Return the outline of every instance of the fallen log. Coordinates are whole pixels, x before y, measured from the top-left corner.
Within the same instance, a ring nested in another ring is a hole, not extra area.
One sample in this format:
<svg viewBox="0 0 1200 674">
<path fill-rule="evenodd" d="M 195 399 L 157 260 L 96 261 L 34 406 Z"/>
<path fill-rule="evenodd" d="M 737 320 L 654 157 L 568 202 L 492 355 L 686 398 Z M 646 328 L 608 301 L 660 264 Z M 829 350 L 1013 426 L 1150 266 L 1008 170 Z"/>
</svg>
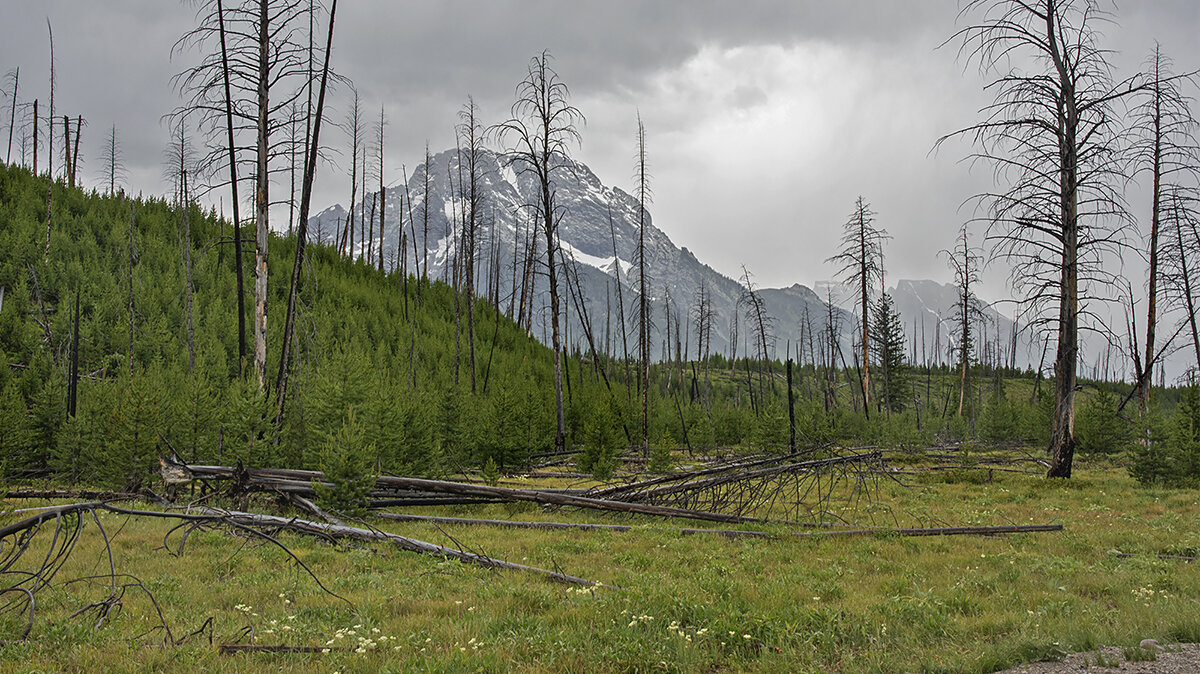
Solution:
<svg viewBox="0 0 1200 674">
<path fill-rule="evenodd" d="M 615 512 L 696 519 L 731 524 L 754 523 L 767 523 L 766 519 L 671 507 L 593 498 L 562 490 L 534 490 L 396 476 L 381 476 L 376 479 L 376 486 L 421 492 L 451 494 L 459 496 L 500 499 L 506 501 L 522 501 L 584 508 Z M 243 471 L 243 479 L 249 484 L 273 490 L 309 494 L 314 481 L 323 483 L 324 474 L 320 472 L 285 469 L 252 469 Z M 236 468 L 223 466 L 187 465 L 186 469 L 198 478 L 209 477 L 235 478 Z M 311 482 L 306 485 L 305 478 Z"/>
<path fill-rule="evenodd" d="M 1160 559 L 1184 561 L 1186 564 L 1200 559 L 1200 557 L 1192 556 L 1157 554 L 1123 553 L 1118 552 L 1114 555 L 1119 558 L 1133 558 L 1147 556 Z"/>
<path fill-rule="evenodd" d="M 1032 525 L 968 526 L 960 527 L 876 529 L 855 529 L 794 532 L 778 534 L 766 532 L 725 529 L 682 528 L 676 531 L 685 535 L 710 534 L 732 537 L 775 538 L 825 536 L 891 535 L 908 536 L 991 535 L 1053 531 L 1062 531 L 1063 525 L 1054 524 Z M 484 519 L 429 516 L 391 513 L 375 513 L 379 517 L 394 521 L 458 525 L 476 525 L 533 529 L 561 529 L 627 532 L 634 530 L 632 526 L 582 523 L 571 523 L 540 521 L 532 522 Z M 1126 553 L 1117 553 L 1119 557 L 1134 556 Z M 1182 557 L 1170 557 L 1178 559 L 1193 559 Z"/>
<path fill-rule="evenodd" d="M 219 654 L 226 655 L 238 653 L 297 653 L 324 654 L 339 651 L 350 652 L 356 650 L 352 647 L 342 646 L 309 646 L 242 644 L 220 644 L 218 650 Z"/>
<path fill-rule="evenodd" d="M 601 530 L 623 532 L 631 531 L 633 527 L 626 525 L 550 522 L 546 521 L 530 522 L 487 519 L 446 517 L 382 512 L 373 514 L 381 518 L 393 521 L 459 525 L 480 525 L 513 528 L 540 529 Z"/>
<path fill-rule="evenodd" d="M 243 511 L 227 511 L 203 506 L 199 512 L 247 527 L 268 527 L 327 538 L 356 540 L 367 542 L 387 542 L 409 551 L 452 558 L 462 562 L 492 568 L 532 572 L 559 582 L 588 586 L 600 586 L 596 582 L 562 573 L 506 561 L 475 553 L 468 552 L 382 531 Z"/>
<path fill-rule="evenodd" d="M 13 490 L 0 492 L 0 499 L 68 499 L 107 500 L 121 500 L 142 498 L 148 495 L 139 493 L 83 490 L 47 489 L 15 489 Z"/>
<path fill-rule="evenodd" d="M 874 452 L 792 463 L 749 471 L 719 476 L 701 480 L 663 486 L 630 493 L 625 497 L 632 501 L 642 501 L 680 492 L 711 488 L 732 482 L 764 478 L 784 473 L 804 471 L 825 467 L 877 460 L 882 457 L 878 450 Z"/>
<path fill-rule="evenodd" d="M 924 528 L 874 528 L 794 532 L 782 534 L 725 529 L 681 529 L 683 534 L 719 534 L 734 538 L 741 537 L 774 538 L 788 537 L 793 538 L 845 536 L 895 535 L 906 537 L 964 535 L 999 535 L 1004 534 L 1063 531 L 1063 524 L 1036 524 L 1027 525 L 971 526 Z"/>
<path fill-rule="evenodd" d="M 592 490 L 588 495 L 594 497 L 609 497 L 626 492 L 631 492 L 657 485 L 674 482 L 678 482 L 704 476 L 732 470 L 738 470 L 774 462 L 785 461 L 811 452 L 811 450 L 782 456 L 773 456 L 764 458 L 752 457 L 740 461 L 724 463 L 703 468 L 680 472 L 635 482 Z"/>
</svg>

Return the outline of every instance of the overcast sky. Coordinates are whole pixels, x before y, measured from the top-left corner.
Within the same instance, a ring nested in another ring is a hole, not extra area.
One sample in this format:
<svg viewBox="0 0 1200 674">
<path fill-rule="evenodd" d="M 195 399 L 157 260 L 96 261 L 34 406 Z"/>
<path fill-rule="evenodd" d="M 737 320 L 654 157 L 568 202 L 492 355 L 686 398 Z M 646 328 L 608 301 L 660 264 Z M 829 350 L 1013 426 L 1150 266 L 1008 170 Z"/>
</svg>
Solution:
<svg viewBox="0 0 1200 674">
<path fill-rule="evenodd" d="M 956 0 L 579 0 L 351 0 L 340 5 L 333 57 L 335 68 L 355 82 L 371 118 L 383 104 L 389 123 L 387 180 L 399 183 L 402 165 L 417 165 L 427 140 L 434 152 L 453 146 L 455 114 L 470 93 L 487 125 L 505 117 L 531 56 L 547 48 L 587 122 L 577 154 L 606 183 L 632 188 L 635 118 L 639 109 L 646 127 L 655 223 L 680 245 L 731 277 L 745 264 L 764 287 L 809 283 L 834 275 L 827 262 L 857 195 L 863 195 L 893 238 L 886 246 L 888 279 L 951 277 L 937 254 L 971 213 L 959 207 L 966 197 L 990 186 L 990 172 L 961 163 L 970 147 L 954 142 L 931 154 L 936 138 L 975 121 L 986 99 L 976 67 L 958 60 L 954 46 L 938 48 L 957 28 Z M 99 184 L 101 142 L 115 123 L 133 191 L 165 193 L 161 158 L 169 136 L 160 118 L 182 102 L 169 81 L 194 55 L 171 57 L 172 43 L 195 23 L 191 5 L 170 0 L 0 0 L 0 71 L 20 67 L 21 99 L 48 95 L 46 17 L 54 27 L 58 84 L 55 112 L 85 116 L 82 171 L 88 184 Z M 1131 73 L 1158 40 L 1182 68 L 1200 68 L 1200 3 L 1195 0 L 1126 0 L 1116 11 L 1120 25 L 1105 31 L 1119 73 Z M 341 167 L 319 176 L 313 210 L 347 200 L 349 178 Z M 992 297 L 1002 293 L 1005 274 L 996 269 L 988 283 Z M 349 144 L 344 135 L 332 129 L 322 139 L 339 148 Z M 332 120 L 345 118 L 344 90 L 335 97 Z"/>
</svg>

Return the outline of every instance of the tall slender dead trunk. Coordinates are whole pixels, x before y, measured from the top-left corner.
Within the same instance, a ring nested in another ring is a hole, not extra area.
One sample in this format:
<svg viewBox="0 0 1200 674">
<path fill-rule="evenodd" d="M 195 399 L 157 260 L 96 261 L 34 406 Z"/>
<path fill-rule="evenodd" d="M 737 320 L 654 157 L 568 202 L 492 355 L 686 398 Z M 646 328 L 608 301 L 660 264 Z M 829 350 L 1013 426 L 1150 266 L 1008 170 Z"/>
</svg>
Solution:
<svg viewBox="0 0 1200 674">
<path fill-rule="evenodd" d="M 129 201 L 129 222 L 127 247 L 128 251 L 127 282 L 128 296 L 127 300 L 128 320 L 128 362 L 129 374 L 132 378 L 134 371 L 134 322 L 135 318 L 133 272 L 134 264 L 134 215 L 133 200 Z"/>
<path fill-rule="evenodd" d="M 54 113 L 55 84 L 56 85 L 54 56 L 53 35 L 51 24 L 47 17 L 47 24 L 49 36 L 50 58 L 50 105 L 48 121 L 47 168 L 48 179 L 47 194 L 47 211 L 44 262 L 48 264 L 51 241 L 51 228 L 53 209 L 53 188 L 54 184 L 53 165 Z"/>
<path fill-rule="evenodd" d="M 81 133 L 82 121 L 82 116 L 77 114 L 76 127 L 76 131 L 74 141 L 74 149 L 72 153 L 72 159 L 70 169 L 70 183 L 72 188 L 75 188 L 79 157 L 79 148 Z"/>
<path fill-rule="evenodd" d="M 185 266 L 185 275 L 186 291 L 185 296 L 186 328 L 188 355 L 188 371 L 190 375 L 193 371 L 195 364 L 195 347 L 193 313 L 193 294 L 190 221 L 190 201 L 188 195 L 188 179 L 187 170 L 183 169 L 181 173 L 181 201 L 180 206 L 182 214 L 183 236 L 182 244 Z M 183 163 L 182 140 L 182 124 L 181 127 L 181 164 Z"/>
<path fill-rule="evenodd" d="M 645 135 L 644 126 L 638 114 L 637 158 L 639 217 L 638 244 L 639 284 L 639 317 L 640 383 L 642 422 L 642 449 L 644 453 L 649 453 L 648 402 L 650 342 L 648 291 L 646 273 L 645 227 L 646 203 L 648 195 L 648 180 L 646 168 Z"/>
<path fill-rule="evenodd" d="M 1061 277 L 1059 287 L 1058 343 L 1055 362 L 1056 382 L 1050 441 L 1051 464 L 1047 477 L 1071 477 L 1075 445 L 1074 426 L 1076 376 L 1078 359 L 1078 253 L 1079 231 L 1078 192 L 1078 143 L 1079 113 L 1073 73 L 1059 53 L 1055 12 L 1046 12 L 1046 36 L 1050 45 L 1060 92 L 1058 113 L 1059 145 L 1059 207 L 1061 222 Z"/>
<path fill-rule="evenodd" d="M 32 169 L 35 176 L 39 175 L 38 170 L 38 159 L 39 137 L 38 131 L 39 113 L 39 100 L 35 98 L 33 102 L 33 123 L 32 146 Z"/>
<path fill-rule="evenodd" d="M 17 67 L 14 74 L 12 100 L 7 150 L 6 155 L 6 164 L 11 164 L 11 155 L 13 136 L 15 125 L 15 118 L 19 89 L 19 67 Z"/>
<path fill-rule="evenodd" d="M 68 187 L 74 188 L 74 177 L 72 172 L 71 141 L 70 119 L 68 115 L 63 115 L 64 133 L 64 164 Z"/>
<path fill-rule="evenodd" d="M 311 133 L 306 153 L 302 183 L 295 257 L 293 262 L 281 349 L 281 360 L 276 387 L 278 408 L 275 424 L 280 425 L 286 404 L 297 301 L 307 240 L 307 224 L 309 216 L 313 183 L 319 151 L 319 137 L 323 116 L 336 14 L 337 0 L 332 0 L 330 9 L 328 31 L 316 108 L 315 118 L 312 122 Z"/>
<path fill-rule="evenodd" d="M 383 246 L 385 226 L 386 200 L 386 189 L 384 175 L 384 128 L 385 122 L 383 105 L 381 105 L 379 128 L 379 233 L 378 260 L 378 271 L 383 272 L 384 266 L 384 259 Z"/>
<path fill-rule="evenodd" d="M 265 390 L 266 382 L 267 320 L 268 298 L 269 186 L 269 95 L 270 32 L 269 27 L 269 0 L 259 0 L 257 79 L 257 121 L 255 210 L 256 214 L 255 285 L 255 308 L 253 365 L 259 391 Z"/>
<path fill-rule="evenodd" d="M 222 76 L 224 92 L 224 100 L 230 180 L 235 259 L 236 297 L 238 337 L 239 372 L 244 372 L 247 351 L 246 340 L 244 296 L 244 265 L 242 259 L 242 245 L 240 211 L 240 202 L 238 190 L 238 178 L 230 77 L 230 70 L 223 4 L 223 0 L 217 0 L 218 25 L 221 48 Z"/>
</svg>

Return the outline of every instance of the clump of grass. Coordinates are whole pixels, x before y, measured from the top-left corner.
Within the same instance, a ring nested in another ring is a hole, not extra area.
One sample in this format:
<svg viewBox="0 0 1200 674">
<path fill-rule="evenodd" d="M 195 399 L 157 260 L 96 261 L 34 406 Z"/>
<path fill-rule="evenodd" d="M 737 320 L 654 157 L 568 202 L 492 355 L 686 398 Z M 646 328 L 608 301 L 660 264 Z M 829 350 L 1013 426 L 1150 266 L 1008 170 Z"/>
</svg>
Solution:
<svg viewBox="0 0 1200 674">
<path fill-rule="evenodd" d="M 1139 646 L 1134 646 L 1130 647 L 1126 647 L 1122 649 L 1122 654 L 1126 662 L 1145 662 L 1156 661 L 1158 658 L 1158 649 L 1154 647 L 1146 648 Z"/>
</svg>

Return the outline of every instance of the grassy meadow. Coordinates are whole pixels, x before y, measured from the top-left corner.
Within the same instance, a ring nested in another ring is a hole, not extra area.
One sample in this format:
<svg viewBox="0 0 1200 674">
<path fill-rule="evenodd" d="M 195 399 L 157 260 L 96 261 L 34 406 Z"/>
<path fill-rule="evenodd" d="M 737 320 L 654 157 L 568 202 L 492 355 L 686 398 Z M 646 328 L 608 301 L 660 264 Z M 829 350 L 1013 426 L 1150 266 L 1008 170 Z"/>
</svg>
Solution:
<svg viewBox="0 0 1200 674">
<path fill-rule="evenodd" d="M 634 524 L 635 531 L 551 531 L 370 521 L 373 527 L 517 562 L 562 571 L 608 585 L 591 589 L 558 584 L 529 573 L 493 571 L 384 547 L 333 547 L 315 539 L 283 534 L 279 539 L 343 600 L 326 593 L 278 547 L 220 531 L 191 533 L 179 558 L 162 546 L 173 522 L 101 514 L 118 572 L 136 576 L 154 597 L 176 639 L 211 622 L 211 630 L 166 647 L 154 604 L 140 587 L 126 591 L 120 611 L 95 628 L 95 613 L 70 614 L 108 593 L 107 581 L 67 582 L 105 572 L 108 564 L 97 525 L 87 520 L 73 555 L 38 601 L 30 640 L 0 646 L 0 670 L 25 672 L 202 670 L 219 672 L 568 671 L 985 672 L 1103 644 L 1133 646 L 1148 636 L 1163 642 L 1200 641 L 1200 565 L 1155 555 L 1195 556 L 1200 549 L 1200 491 L 1140 488 L 1120 467 L 1084 464 L 1072 481 L 1050 481 L 1033 474 L 973 471 L 908 475 L 905 484 L 881 477 L 875 499 L 852 515 L 856 523 L 890 526 L 1062 523 L 1063 533 L 911 538 L 893 536 L 761 539 L 681 534 L 677 529 L 702 525 L 565 510 L 546 511 L 532 504 L 448 507 L 421 512 L 471 517 Z M 251 642 L 332 648 L 329 653 L 219 653 L 216 644 Z M 20 633 L 27 616 L 11 611 L 0 620 L 5 639 Z M 4 511 L 35 506 L 37 501 L 0 501 Z M 48 543 L 51 529 L 44 529 L 34 547 Z M 0 525 L 23 515 L 7 514 Z M 274 507 L 264 500 L 251 509 Z"/>
</svg>

